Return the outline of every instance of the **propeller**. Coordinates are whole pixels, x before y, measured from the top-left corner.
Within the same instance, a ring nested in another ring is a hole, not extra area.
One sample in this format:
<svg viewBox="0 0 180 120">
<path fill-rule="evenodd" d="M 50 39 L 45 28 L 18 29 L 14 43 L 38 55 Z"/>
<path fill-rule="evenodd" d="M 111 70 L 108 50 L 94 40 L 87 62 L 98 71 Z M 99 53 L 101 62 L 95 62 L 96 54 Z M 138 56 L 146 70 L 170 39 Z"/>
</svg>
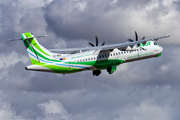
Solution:
<svg viewBox="0 0 180 120">
<path fill-rule="evenodd" d="M 94 70 L 92 71 L 93 75 L 94 76 L 98 76 L 102 73 L 101 72 L 100 70 Z M 98 38 L 99 37 L 95 36 L 96 41 L 96 45 L 94 45 L 94 44 L 89 42 L 88 44 L 92 46 L 93 47 L 98 46 Z M 100 45 L 103 46 L 105 45 L 105 42 L 104 42 Z"/>
<path fill-rule="evenodd" d="M 88 42 L 90 43 L 87 43 L 93 47 L 98 46 L 98 38 L 99 37 L 95 36 L 96 40 L 96 45 L 93 45 L 95 44 Z M 100 45 L 103 46 L 105 45 L 105 42 L 104 42 Z"/>
<path fill-rule="evenodd" d="M 134 30 L 135 34 L 136 41 L 138 41 L 138 35 L 136 31 L 135 32 Z M 130 42 L 134 42 L 134 40 L 130 39 L 127 40 Z M 141 40 L 145 39 L 145 36 L 143 36 L 143 38 Z M 137 45 L 140 46 L 140 44 Z"/>
<path fill-rule="evenodd" d="M 135 30 L 135 36 L 137 42 L 138 40 L 138 35 L 136 31 Z M 128 41 L 133 42 L 135 41 L 131 39 L 127 39 L 129 40 Z M 143 36 L 143 38 L 141 40 L 145 39 L 145 36 Z"/>
<path fill-rule="evenodd" d="M 145 39 L 145 36 L 143 36 L 143 38 L 141 40 Z"/>
</svg>

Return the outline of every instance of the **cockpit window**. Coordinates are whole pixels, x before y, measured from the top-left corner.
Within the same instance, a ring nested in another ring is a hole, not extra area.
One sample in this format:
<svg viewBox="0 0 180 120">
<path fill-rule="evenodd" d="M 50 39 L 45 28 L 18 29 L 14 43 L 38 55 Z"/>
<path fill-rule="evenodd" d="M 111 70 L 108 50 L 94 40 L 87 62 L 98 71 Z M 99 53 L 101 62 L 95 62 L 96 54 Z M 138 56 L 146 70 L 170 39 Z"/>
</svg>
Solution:
<svg viewBox="0 0 180 120">
<path fill-rule="evenodd" d="M 154 45 L 157 45 L 156 41 L 155 43 L 154 41 Z"/>
</svg>

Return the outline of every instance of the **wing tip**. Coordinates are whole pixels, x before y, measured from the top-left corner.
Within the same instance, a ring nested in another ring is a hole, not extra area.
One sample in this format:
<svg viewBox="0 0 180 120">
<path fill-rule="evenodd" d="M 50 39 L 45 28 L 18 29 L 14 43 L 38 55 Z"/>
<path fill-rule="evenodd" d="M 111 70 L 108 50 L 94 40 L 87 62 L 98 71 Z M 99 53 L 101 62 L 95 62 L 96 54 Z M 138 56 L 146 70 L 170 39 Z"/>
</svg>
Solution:
<svg viewBox="0 0 180 120">
<path fill-rule="evenodd" d="M 166 37 L 170 37 L 170 35 L 166 35 Z"/>
</svg>

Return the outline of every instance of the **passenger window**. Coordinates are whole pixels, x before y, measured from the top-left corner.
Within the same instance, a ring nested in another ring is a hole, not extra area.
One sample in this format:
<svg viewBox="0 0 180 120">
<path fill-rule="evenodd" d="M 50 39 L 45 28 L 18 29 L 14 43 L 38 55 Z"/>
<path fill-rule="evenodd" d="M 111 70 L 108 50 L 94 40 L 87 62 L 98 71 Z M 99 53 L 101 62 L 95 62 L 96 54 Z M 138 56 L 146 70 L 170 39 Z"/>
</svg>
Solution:
<svg viewBox="0 0 180 120">
<path fill-rule="evenodd" d="M 120 53 L 123 54 L 123 52 Z"/>
<path fill-rule="evenodd" d="M 118 53 L 115 54 L 118 55 Z"/>
</svg>

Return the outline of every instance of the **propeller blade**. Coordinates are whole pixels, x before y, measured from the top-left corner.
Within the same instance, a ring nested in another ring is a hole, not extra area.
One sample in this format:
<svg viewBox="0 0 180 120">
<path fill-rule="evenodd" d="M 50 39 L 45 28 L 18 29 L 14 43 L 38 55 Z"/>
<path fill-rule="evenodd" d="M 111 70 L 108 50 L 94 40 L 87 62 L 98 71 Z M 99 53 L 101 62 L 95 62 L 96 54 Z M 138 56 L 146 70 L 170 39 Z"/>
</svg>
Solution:
<svg viewBox="0 0 180 120">
<path fill-rule="evenodd" d="M 129 39 L 128 40 L 128 41 L 133 42 L 135 40 Z"/>
<path fill-rule="evenodd" d="M 98 46 L 98 38 L 99 37 L 95 36 L 96 40 L 96 46 Z"/>
<path fill-rule="evenodd" d="M 11 39 L 7 41 L 15 41 L 22 40 L 22 38 L 18 38 L 16 39 Z"/>
<path fill-rule="evenodd" d="M 146 49 L 142 47 L 143 50 L 148 50 Z"/>
<path fill-rule="evenodd" d="M 143 36 L 143 38 L 141 40 L 145 39 L 145 36 Z"/>
<path fill-rule="evenodd" d="M 104 46 L 105 44 L 105 42 L 103 42 L 101 46 Z"/>
<path fill-rule="evenodd" d="M 146 41 L 142 43 L 144 46 L 147 42 Z"/>
<path fill-rule="evenodd" d="M 136 31 L 135 32 L 136 41 L 138 41 L 138 35 Z"/>
<path fill-rule="evenodd" d="M 95 45 L 91 43 L 87 43 L 93 47 L 95 46 Z"/>
</svg>

